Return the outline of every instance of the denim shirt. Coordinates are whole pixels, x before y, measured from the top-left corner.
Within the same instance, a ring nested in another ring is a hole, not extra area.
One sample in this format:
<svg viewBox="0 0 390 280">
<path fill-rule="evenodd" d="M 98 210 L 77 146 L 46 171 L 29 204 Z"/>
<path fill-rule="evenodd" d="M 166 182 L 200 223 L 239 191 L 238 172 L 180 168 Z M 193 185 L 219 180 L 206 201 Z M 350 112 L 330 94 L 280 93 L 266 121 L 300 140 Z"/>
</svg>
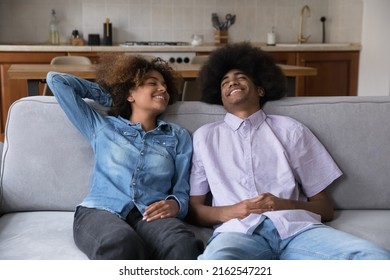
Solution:
<svg viewBox="0 0 390 280">
<path fill-rule="evenodd" d="M 192 150 L 192 141 L 189 133 L 183 127 L 157 119 L 157 126 L 154 130 L 145 132 L 139 123 L 132 123 L 128 120 L 121 117 L 103 116 L 91 108 L 83 99 L 86 98 L 94 100 L 104 106 L 111 106 L 111 96 L 106 90 L 96 83 L 81 79 L 72 75 L 54 72 L 49 72 L 47 76 L 47 82 L 58 102 L 71 122 L 89 141 L 94 152 L 95 157 L 89 193 L 80 205 L 85 207 L 103 209 L 116 214 L 124 220 L 130 211 L 135 207 L 143 214 L 146 207 L 157 201 L 168 199 L 175 199 L 179 205 L 178 218 L 184 218 L 188 210 L 189 188 L 189 173 Z"/>
</svg>

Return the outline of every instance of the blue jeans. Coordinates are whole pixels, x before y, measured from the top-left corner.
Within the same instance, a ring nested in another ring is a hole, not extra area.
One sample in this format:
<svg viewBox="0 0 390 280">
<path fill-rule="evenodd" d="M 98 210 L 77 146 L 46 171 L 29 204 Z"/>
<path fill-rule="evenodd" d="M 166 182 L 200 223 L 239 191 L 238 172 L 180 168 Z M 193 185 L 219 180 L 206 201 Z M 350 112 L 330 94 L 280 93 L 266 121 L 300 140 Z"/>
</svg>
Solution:
<svg viewBox="0 0 390 280">
<path fill-rule="evenodd" d="M 266 219 L 263 223 L 258 226 L 252 235 L 242 233 L 230 232 L 216 233 L 211 237 L 203 254 L 197 258 L 201 260 L 207 259 L 222 260 L 240 259 L 247 260 L 338 260 L 358 259 L 375 260 L 379 259 L 386 260 L 390 259 L 390 252 L 369 241 L 354 236 L 322 224 L 315 225 L 285 240 L 281 240 L 278 233 L 270 219 Z"/>
</svg>

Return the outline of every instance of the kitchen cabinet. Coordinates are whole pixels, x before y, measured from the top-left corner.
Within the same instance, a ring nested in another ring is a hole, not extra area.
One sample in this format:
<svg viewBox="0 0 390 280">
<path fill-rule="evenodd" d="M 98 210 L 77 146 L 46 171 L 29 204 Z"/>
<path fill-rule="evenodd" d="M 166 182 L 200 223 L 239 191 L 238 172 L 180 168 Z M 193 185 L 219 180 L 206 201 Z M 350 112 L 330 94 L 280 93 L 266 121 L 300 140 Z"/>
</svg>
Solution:
<svg viewBox="0 0 390 280">
<path fill-rule="evenodd" d="M 294 52 L 269 52 L 270 55 L 274 58 L 275 62 L 279 64 L 292 65 L 296 65 L 296 53 Z"/>
<path fill-rule="evenodd" d="M 26 96 L 27 86 L 26 81 L 20 80 L 13 80 L 9 79 L 8 74 L 8 70 L 11 64 L 37 64 L 41 63 L 45 64 L 49 63 L 53 57 L 62 55 L 66 55 L 66 52 L 0 52 L 0 99 L 1 109 L 0 120 L 1 118 L 0 127 L 0 141 L 3 141 L 3 135 L 5 127 L 5 122 L 8 114 L 8 110 L 12 103 L 21 98 Z M 43 83 L 41 89 L 39 90 L 43 91 Z"/>
<path fill-rule="evenodd" d="M 273 57 L 275 59 L 276 63 L 301 66 L 312 67 L 317 69 L 317 75 L 315 76 L 297 77 L 295 87 L 296 96 L 357 96 L 358 75 L 359 51 L 335 51 L 319 52 L 308 51 L 306 52 L 269 52 Z"/>
<path fill-rule="evenodd" d="M 304 66 L 313 67 L 317 69 L 317 76 L 313 77 L 300 77 L 297 81 L 297 96 L 357 96 L 358 75 L 359 52 L 299 52 L 297 55 L 297 65 Z"/>
</svg>

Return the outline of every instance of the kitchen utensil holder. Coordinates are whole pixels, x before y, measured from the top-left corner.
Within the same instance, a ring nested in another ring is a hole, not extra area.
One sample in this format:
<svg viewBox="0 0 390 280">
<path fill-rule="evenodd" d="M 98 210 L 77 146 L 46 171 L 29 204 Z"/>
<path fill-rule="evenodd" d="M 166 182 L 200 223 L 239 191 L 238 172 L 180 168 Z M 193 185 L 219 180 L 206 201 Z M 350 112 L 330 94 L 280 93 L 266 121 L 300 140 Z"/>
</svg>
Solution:
<svg viewBox="0 0 390 280">
<path fill-rule="evenodd" d="M 216 45 L 220 45 L 227 44 L 228 42 L 228 31 L 226 30 L 216 30 L 214 34 L 214 41 Z"/>
<path fill-rule="evenodd" d="M 81 38 L 71 38 L 71 44 L 74 46 L 83 46 L 84 44 L 84 40 Z"/>
</svg>

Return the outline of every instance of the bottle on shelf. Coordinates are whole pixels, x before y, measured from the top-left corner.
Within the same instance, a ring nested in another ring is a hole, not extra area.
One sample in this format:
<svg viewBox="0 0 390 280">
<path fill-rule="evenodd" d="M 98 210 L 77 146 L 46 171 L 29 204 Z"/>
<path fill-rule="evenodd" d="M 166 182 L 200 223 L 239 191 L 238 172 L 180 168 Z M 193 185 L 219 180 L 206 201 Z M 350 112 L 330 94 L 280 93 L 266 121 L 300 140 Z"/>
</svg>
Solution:
<svg viewBox="0 0 390 280">
<path fill-rule="evenodd" d="M 53 8 L 52 11 L 50 23 L 50 34 L 49 39 L 51 44 L 54 45 L 58 45 L 60 44 L 59 33 L 59 26 L 58 21 L 55 10 Z"/>
<path fill-rule="evenodd" d="M 113 40 L 112 31 L 112 23 L 111 23 L 109 18 L 106 18 L 105 24 L 104 22 L 103 25 L 103 41 L 104 45 L 109 46 L 113 45 L 112 44 L 112 38 Z"/>
</svg>

